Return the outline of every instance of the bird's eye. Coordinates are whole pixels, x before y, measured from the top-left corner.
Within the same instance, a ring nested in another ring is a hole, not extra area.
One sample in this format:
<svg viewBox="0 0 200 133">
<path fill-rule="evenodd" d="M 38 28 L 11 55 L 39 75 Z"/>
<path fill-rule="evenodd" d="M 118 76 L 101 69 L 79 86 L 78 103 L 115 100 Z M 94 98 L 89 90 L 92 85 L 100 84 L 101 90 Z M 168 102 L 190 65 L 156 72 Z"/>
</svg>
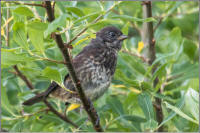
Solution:
<svg viewBox="0 0 200 133">
<path fill-rule="evenodd" d="M 112 36 L 112 38 L 116 36 L 117 35 L 113 32 L 110 32 L 108 33 L 111 38 Z"/>
</svg>

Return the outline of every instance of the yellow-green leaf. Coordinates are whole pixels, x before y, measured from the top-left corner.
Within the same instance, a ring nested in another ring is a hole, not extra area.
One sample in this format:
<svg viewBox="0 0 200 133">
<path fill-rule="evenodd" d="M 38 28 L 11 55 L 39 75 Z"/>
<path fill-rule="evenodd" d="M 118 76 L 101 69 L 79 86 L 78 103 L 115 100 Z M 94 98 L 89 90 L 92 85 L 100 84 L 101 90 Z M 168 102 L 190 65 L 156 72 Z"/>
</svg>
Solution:
<svg viewBox="0 0 200 133">
<path fill-rule="evenodd" d="M 80 104 L 72 104 L 67 108 L 67 112 L 71 111 L 80 107 Z"/>
</svg>

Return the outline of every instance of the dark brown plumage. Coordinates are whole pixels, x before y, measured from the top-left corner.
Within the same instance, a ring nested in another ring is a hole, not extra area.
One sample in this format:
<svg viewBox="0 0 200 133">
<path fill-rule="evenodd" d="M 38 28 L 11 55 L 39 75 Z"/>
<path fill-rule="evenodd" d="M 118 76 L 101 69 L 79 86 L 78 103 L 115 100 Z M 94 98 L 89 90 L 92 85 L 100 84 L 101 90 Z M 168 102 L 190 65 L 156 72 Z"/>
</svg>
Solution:
<svg viewBox="0 0 200 133">
<path fill-rule="evenodd" d="M 104 93 L 108 88 L 110 84 L 115 71 L 117 60 L 117 56 L 118 52 L 121 48 L 122 44 L 122 41 L 128 37 L 124 35 L 123 35 L 121 31 L 115 27 L 111 26 L 104 28 L 98 32 L 97 31 L 96 38 L 91 40 L 90 44 L 83 48 L 83 49 L 73 60 L 73 65 L 86 95 L 88 97 L 92 100 L 95 100 L 104 94 Z M 80 103 L 80 99 L 79 99 L 71 79 L 67 74 L 64 81 L 64 83 L 65 87 L 69 90 L 73 92 L 72 93 L 60 87 L 57 83 L 53 82 L 51 84 L 47 90 L 32 98 L 28 100 L 23 103 L 25 105 L 31 105 L 40 101 L 49 96 L 55 97 L 65 102 L 74 103 Z"/>
</svg>

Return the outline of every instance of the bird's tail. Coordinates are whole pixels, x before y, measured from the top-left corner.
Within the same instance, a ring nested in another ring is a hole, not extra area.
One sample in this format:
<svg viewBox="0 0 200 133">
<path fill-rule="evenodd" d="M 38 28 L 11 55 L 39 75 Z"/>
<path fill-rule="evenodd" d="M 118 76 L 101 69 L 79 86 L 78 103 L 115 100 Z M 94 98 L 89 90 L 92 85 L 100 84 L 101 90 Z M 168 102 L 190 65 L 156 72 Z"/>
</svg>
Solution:
<svg viewBox="0 0 200 133">
<path fill-rule="evenodd" d="M 50 85 L 46 91 L 36 95 L 36 96 L 33 97 L 29 99 L 24 102 L 23 101 L 23 105 L 29 106 L 42 101 L 47 98 L 49 94 L 55 90 L 56 90 L 59 85 L 55 82 L 53 81 Z"/>
</svg>

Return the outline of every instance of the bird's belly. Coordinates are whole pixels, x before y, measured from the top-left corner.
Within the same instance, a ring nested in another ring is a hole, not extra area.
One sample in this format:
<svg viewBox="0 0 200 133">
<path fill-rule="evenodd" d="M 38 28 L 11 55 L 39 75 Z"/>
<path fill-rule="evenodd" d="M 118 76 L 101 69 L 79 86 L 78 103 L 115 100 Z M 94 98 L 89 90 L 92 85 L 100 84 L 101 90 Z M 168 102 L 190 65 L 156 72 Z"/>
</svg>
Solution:
<svg viewBox="0 0 200 133">
<path fill-rule="evenodd" d="M 92 101 L 97 99 L 104 94 L 104 93 L 108 88 L 110 84 L 111 80 L 111 76 L 110 73 L 108 73 L 104 67 L 97 67 L 96 69 L 92 71 L 91 76 L 92 74 L 91 78 L 87 79 L 86 78 L 87 82 L 86 81 L 85 85 L 83 81 L 83 88 L 87 97 L 91 99 Z"/>
<path fill-rule="evenodd" d="M 95 100 L 102 96 L 108 88 L 110 84 L 110 82 L 108 81 L 103 83 L 102 83 L 98 86 L 94 87 L 96 88 L 87 89 L 86 88 L 85 93 L 88 98 L 90 98 L 90 100 L 94 101 Z"/>
</svg>

